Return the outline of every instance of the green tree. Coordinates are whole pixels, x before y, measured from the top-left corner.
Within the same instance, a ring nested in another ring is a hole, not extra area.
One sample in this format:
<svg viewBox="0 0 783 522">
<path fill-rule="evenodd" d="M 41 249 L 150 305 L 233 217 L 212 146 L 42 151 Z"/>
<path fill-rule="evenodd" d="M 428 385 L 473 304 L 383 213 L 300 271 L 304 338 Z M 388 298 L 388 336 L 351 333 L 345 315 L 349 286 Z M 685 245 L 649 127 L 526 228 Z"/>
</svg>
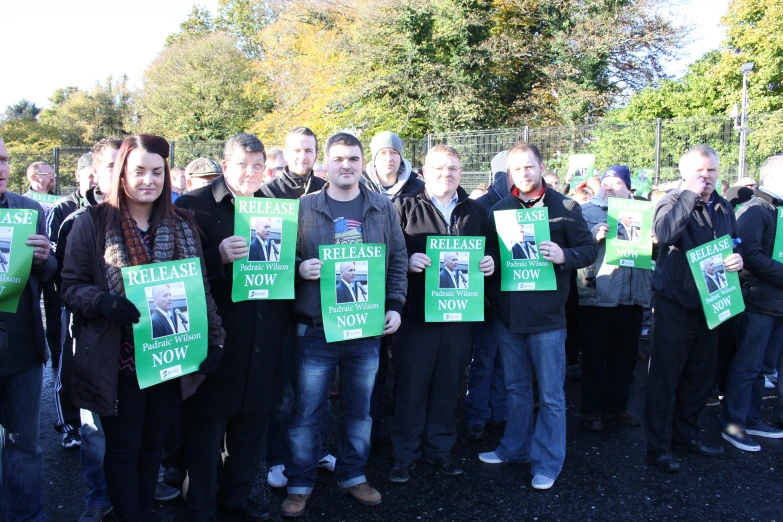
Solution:
<svg viewBox="0 0 783 522">
<path fill-rule="evenodd" d="M 254 75 L 250 60 L 237 48 L 235 39 L 226 33 L 219 32 L 200 37 L 185 38 L 164 49 L 144 73 L 142 89 L 136 95 L 136 107 L 139 120 L 133 125 L 137 130 L 161 134 L 169 139 L 214 140 L 224 139 L 234 133 L 245 130 L 263 109 L 263 102 L 247 95 L 246 85 Z"/>
<path fill-rule="evenodd" d="M 0 119 L 5 121 L 14 120 L 18 120 L 35 121 L 42 109 L 26 99 L 23 99 L 14 104 L 7 106 L 5 111 Z"/>
</svg>

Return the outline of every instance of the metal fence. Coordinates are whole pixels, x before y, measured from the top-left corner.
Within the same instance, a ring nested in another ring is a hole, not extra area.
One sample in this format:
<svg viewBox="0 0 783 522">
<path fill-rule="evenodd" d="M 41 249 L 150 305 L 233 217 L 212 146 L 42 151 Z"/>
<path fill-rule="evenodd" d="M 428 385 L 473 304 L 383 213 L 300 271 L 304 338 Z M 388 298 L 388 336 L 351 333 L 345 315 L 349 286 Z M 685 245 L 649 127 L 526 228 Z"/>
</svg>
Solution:
<svg viewBox="0 0 783 522">
<path fill-rule="evenodd" d="M 568 166 L 568 157 L 573 154 L 596 154 L 596 168 L 600 171 L 614 164 L 627 164 L 633 169 L 642 168 L 655 170 L 657 181 L 662 182 L 678 179 L 677 163 L 684 152 L 698 144 L 708 144 L 718 152 L 721 163 L 721 178 L 736 181 L 739 163 L 739 133 L 733 120 L 721 117 L 668 119 L 621 123 L 604 120 L 594 124 L 569 127 L 530 127 L 432 134 L 426 137 L 427 148 L 439 143 L 448 144 L 456 148 L 462 156 L 463 176 L 462 183 L 467 189 L 489 180 L 490 161 L 495 154 L 507 149 L 520 140 L 537 145 L 541 150 L 547 169 L 556 172 L 563 180 Z M 750 114 L 748 124 L 752 130 L 748 137 L 746 160 L 746 175 L 757 178 L 760 167 L 768 156 L 783 153 L 783 112 Z"/>
</svg>

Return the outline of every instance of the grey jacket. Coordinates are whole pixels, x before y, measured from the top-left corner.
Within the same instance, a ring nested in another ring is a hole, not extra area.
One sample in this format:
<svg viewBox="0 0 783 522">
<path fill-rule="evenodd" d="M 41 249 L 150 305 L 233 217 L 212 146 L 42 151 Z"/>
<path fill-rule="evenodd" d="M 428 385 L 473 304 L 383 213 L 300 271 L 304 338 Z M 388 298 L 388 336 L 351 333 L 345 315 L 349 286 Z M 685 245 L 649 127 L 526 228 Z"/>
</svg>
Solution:
<svg viewBox="0 0 783 522">
<path fill-rule="evenodd" d="M 38 265 L 32 265 L 30 275 L 27 283 L 30 288 L 35 306 L 31 310 L 33 321 L 33 333 L 40 358 L 45 363 L 48 359 L 48 353 L 44 334 L 41 311 L 38 300 L 41 292 L 40 283 L 48 281 L 54 276 L 57 270 L 57 261 L 51 252 L 46 262 Z M 44 211 L 39 203 L 21 195 L 7 191 L 5 195 L 7 199 L 8 209 L 32 209 L 38 212 L 37 219 L 36 234 L 46 236 L 46 228 Z"/>
<path fill-rule="evenodd" d="M 651 271 L 646 269 L 622 267 L 604 264 L 604 260 L 606 252 L 606 240 L 598 242 L 598 253 L 595 263 L 577 271 L 577 283 L 580 306 L 614 307 L 622 305 L 628 305 L 649 306 L 651 290 Z M 582 206 L 583 216 L 590 230 L 598 224 L 607 222 L 607 203 L 595 196 L 590 202 Z"/>
<path fill-rule="evenodd" d="M 385 197 L 370 190 L 360 183 L 359 188 L 364 197 L 362 213 L 362 234 L 364 243 L 381 243 L 386 245 L 386 311 L 394 310 L 400 313 L 405 302 L 407 287 L 407 269 L 408 263 L 406 246 L 397 214 L 391 202 Z M 304 196 L 300 199 L 295 271 L 296 283 L 294 312 L 298 315 L 317 320 L 321 317 L 320 280 L 303 280 L 299 274 L 299 267 L 302 261 L 319 257 L 319 245 L 334 245 L 334 221 L 324 194 L 328 184 L 321 191 Z"/>
</svg>

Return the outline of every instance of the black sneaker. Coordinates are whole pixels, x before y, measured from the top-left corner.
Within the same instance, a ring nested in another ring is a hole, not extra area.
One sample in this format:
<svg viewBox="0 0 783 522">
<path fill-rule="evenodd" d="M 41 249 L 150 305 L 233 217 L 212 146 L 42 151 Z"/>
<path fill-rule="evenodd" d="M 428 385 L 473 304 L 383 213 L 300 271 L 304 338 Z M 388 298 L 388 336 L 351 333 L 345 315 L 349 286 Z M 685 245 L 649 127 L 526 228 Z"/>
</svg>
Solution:
<svg viewBox="0 0 783 522">
<path fill-rule="evenodd" d="M 180 490 L 161 481 L 159 481 L 156 486 L 156 489 L 154 495 L 154 499 L 158 501 L 167 501 L 172 500 L 180 496 L 181 492 Z"/>
<path fill-rule="evenodd" d="M 467 440 L 478 441 L 484 441 L 486 434 L 484 425 L 478 424 L 473 424 L 468 427 L 467 436 Z"/>
<path fill-rule="evenodd" d="M 722 438 L 739 449 L 750 452 L 757 452 L 761 450 L 760 445 L 753 440 L 747 433 L 746 431 L 735 426 L 729 426 L 722 431 Z"/>
<path fill-rule="evenodd" d="M 79 429 L 76 429 L 63 434 L 61 442 L 62 447 L 68 449 L 81 447 L 81 438 Z"/>
<path fill-rule="evenodd" d="M 411 471 L 415 469 L 416 465 L 416 461 L 396 461 L 389 473 L 389 481 L 395 483 L 405 483 L 409 480 Z"/>
</svg>

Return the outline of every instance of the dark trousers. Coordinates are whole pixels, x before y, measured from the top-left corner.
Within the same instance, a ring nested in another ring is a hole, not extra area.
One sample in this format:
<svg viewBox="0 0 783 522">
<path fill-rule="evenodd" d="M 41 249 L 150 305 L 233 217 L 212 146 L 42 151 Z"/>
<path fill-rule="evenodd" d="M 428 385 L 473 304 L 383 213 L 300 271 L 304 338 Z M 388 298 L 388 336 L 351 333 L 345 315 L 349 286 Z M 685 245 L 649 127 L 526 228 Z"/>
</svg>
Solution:
<svg viewBox="0 0 783 522">
<path fill-rule="evenodd" d="M 116 416 L 100 416 L 105 435 L 106 447 L 104 458 L 104 472 L 116 519 L 120 521 L 152 521 L 154 494 L 157 481 L 164 438 L 170 422 L 180 404 L 180 386 L 178 380 L 168 381 L 140 391 L 135 375 L 119 375 L 118 382 Z"/>
<path fill-rule="evenodd" d="M 41 284 L 43 296 L 46 326 L 46 337 L 52 359 L 59 361 L 60 354 L 63 344 L 62 319 L 62 309 L 60 291 L 54 280 L 50 280 Z"/>
<path fill-rule="evenodd" d="M 371 436 L 371 440 L 375 440 L 381 436 L 381 425 L 383 418 L 383 401 L 388 373 L 389 359 L 388 353 L 389 348 L 392 344 L 392 336 L 388 335 L 381 338 L 381 342 L 379 354 L 379 364 L 375 382 L 371 396 L 370 413 L 373 422 Z"/>
<path fill-rule="evenodd" d="M 738 317 L 733 317 L 721 324 L 717 327 L 718 335 L 717 357 L 716 368 L 716 382 L 721 392 L 725 394 L 727 387 L 727 380 L 730 366 L 733 358 L 737 352 L 736 321 Z"/>
<path fill-rule="evenodd" d="M 438 459 L 449 454 L 457 438 L 456 420 L 460 383 L 470 359 L 474 326 L 470 323 L 453 324 L 445 323 L 423 323 L 410 319 L 405 319 L 399 333 L 399 344 L 395 344 L 392 362 L 396 379 L 395 394 L 395 407 L 391 425 L 391 437 L 394 459 L 400 461 L 417 460 L 422 456 L 421 443 L 424 435 L 424 453 L 427 458 Z"/>
<path fill-rule="evenodd" d="M 626 411 L 632 377 L 638 358 L 638 345 L 641 328 L 643 307 L 637 306 L 600 307 L 582 305 L 579 309 L 579 336 L 582 354 L 582 377 L 581 381 L 582 401 L 582 413 L 587 414 L 619 413 Z"/>
<path fill-rule="evenodd" d="M 63 344 L 63 348 L 59 355 L 59 366 L 56 373 L 54 391 L 54 401 L 56 413 L 55 429 L 61 433 L 66 433 L 78 428 L 81 424 L 79 408 L 73 405 L 70 395 L 72 369 L 74 357 L 73 340 L 68 333 Z M 70 318 L 70 313 L 65 316 Z"/>
<path fill-rule="evenodd" d="M 566 316 L 566 327 L 567 335 L 565 344 L 566 360 L 567 366 L 574 366 L 579 364 L 579 352 L 581 347 L 579 340 L 579 318 L 578 291 L 576 279 L 576 269 L 571 272 L 571 278 L 568 298 L 565 306 Z"/>
<path fill-rule="evenodd" d="M 186 477 L 183 485 L 185 520 L 210 520 L 215 516 L 217 502 L 229 507 L 239 507 L 247 501 L 264 454 L 269 412 L 241 414 L 229 417 L 218 417 L 194 415 L 185 415 L 185 452 Z"/>
<path fill-rule="evenodd" d="M 655 334 L 652 349 L 647 387 L 645 410 L 645 426 L 648 450 L 668 450 L 672 439 L 676 443 L 683 444 L 692 439 L 698 439 L 698 418 L 715 383 L 716 354 L 719 330 L 711 330 L 707 327 L 703 312 L 688 310 L 658 295 L 654 314 Z M 667 434 L 670 426 L 674 426 L 671 438 Z M 673 402 L 673 421 L 670 422 Z"/>
<path fill-rule="evenodd" d="M 184 433 L 185 428 L 184 417 L 184 413 L 180 410 L 170 425 L 165 437 L 161 462 L 164 468 L 173 468 L 181 472 L 184 471 Z"/>
</svg>

